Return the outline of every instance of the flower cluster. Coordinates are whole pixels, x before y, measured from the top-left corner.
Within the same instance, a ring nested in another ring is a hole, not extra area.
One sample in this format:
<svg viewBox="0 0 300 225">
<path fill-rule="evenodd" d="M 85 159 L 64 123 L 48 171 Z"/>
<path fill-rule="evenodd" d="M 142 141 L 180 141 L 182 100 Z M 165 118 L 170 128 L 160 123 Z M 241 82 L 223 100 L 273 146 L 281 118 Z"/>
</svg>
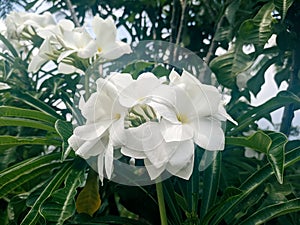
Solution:
<svg viewBox="0 0 300 225">
<path fill-rule="evenodd" d="M 69 139 L 70 146 L 75 150 L 76 154 L 86 159 L 97 155 L 98 173 L 102 181 L 105 173 L 109 179 L 113 173 L 113 161 L 117 152 L 132 159 L 139 159 L 143 161 L 151 180 L 155 179 L 165 171 L 182 178 L 188 179 L 193 171 L 194 159 L 194 144 L 211 151 L 224 149 L 224 133 L 221 127 L 221 121 L 232 120 L 224 108 L 218 90 L 213 86 L 202 84 L 196 77 L 184 70 L 181 76 L 173 69 L 168 77 L 157 78 L 153 73 L 148 72 L 141 74 L 135 81 L 129 73 L 113 73 L 105 78 L 98 78 L 97 83 L 97 91 L 91 95 L 87 102 L 81 99 L 79 107 L 86 120 L 85 124 L 75 128 L 73 135 Z"/>
<path fill-rule="evenodd" d="M 51 60 L 58 64 L 58 72 L 68 74 L 75 72 L 83 74 L 85 70 L 90 64 L 92 59 L 99 59 L 108 60 L 115 59 L 127 53 L 131 52 L 130 46 L 126 43 L 116 40 L 116 36 L 117 30 L 113 20 L 111 18 L 103 19 L 96 15 L 91 22 L 92 31 L 88 33 L 86 26 L 80 27 L 76 27 L 72 21 L 67 19 L 63 19 L 56 22 L 54 17 L 51 13 L 47 12 L 41 15 L 35 13 L 21 12 L 11 12 L 7 17 L 5 21 L 6 27 L 6 37 L 11 41 L 21 44 L 25 41 L 24 46 L 28 46 L 28 41 L 32 41 L 32 44 L 38 48 L 29 65 L 28 72 L 37 72 L 43 65 Z"/>
</svg>

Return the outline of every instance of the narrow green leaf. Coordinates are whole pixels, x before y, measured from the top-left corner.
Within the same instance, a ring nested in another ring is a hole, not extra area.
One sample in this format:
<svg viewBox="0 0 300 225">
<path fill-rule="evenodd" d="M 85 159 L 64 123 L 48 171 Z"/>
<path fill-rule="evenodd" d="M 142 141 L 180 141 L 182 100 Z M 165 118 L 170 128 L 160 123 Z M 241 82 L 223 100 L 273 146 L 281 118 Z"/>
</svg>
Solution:
<svg viewBox="0 0 300 225">
<path fill-rule="evenodd" d="M 67 157 L 71 149 L 72 148 L 67 148 L 69 147 L 68 142 L 69 137 L 73 134 L 73 127 L 71 123 L 61 120 L 57 120 L 55 124 L 55 128 L 58 134 L 59 134 L 63 141 L 62 144 L 62 156 L 61 158 L 63 162 Z"/>
<path fill-rule="evenodd" d="M 9 50 L 13 55 L 14 57 L 18 57 L 18 53 L 10 42 L 0 33 L 0 39 Z"/>
<path fill-rule="evenodd" d="M 51 124 L 54 124 L 57 119 L 54 117 L 48 114 L 35 110 L 26 109 L 8 106 L 0 106 L 0 117 L 16 117 L 23 118 L 32 119 L 40 121 L 47 122 Z"/>
<path fill-rule="evenodd" d="M 20 225 L 35 225 L 38 220 L 40 216 L 39 212 L 41 205 L 46 201 L 44 200 L 48 199 L 56 188 L 59 187 L 64 180 L 68 175 L 69 174 L 71 169 L 72 169 L 72 164 L 71 162 L 67 162 L 53 177 L 45 188 L 40 195 L 36 200 L 34 204 L 25 217 L 22 221 Z"/>
<path fill-rule="evenodd" d="M 3 126 L 18 126 L 34 128 L 38 129 L 45 130 L 53 132 L 56 132 L 55 128 L 43 122 L 38 121 L 29 119 L 17 118 L 3 117 L 1 118 L 0 116 L 0 127 Z"/>
<path fill-rule="evenodd" d="M 294 212 L 300 211 L 300 199 L 294 199 L 289 201 L 277 204 L 271 205 L 259 210 L 252 215 L 250 215 L 247 219 L 240 223 L 238 224 L 243 225 L 257 225 L 266 223 L 266 222 L 275 217 Z"/>
<path fill-rule="evenodd" d="M 202 225 L 215 225 L 219 224 L 222 219 L 241 202 L 257 188 L 261 185 L 264 184 L 267 179 L 274 174 L 274 172 L 270 164 L 268 164 L 259 170 L 247 179 L 239 188 L 243 193 L 233 197 L 225 201 L 215 210 L 209 212 L 204 218 Z M 286 158 L 284 166 L 285 168 L 290 166 L 299 161 L 300 161 L 300 148 L 299 146 L 288 152 L 285 156 Z M 222 210 L 218 210 L 221 208 L 222 206 Z"/>
<path fill-rule="evenodd" d="M 246 128 L 252 123 L 263 117 L 271 112 L 275 111 L 275 110 L 292 103 L 300 105 L 300 98 L 292 93 L 287 91 L 282 91 L 277 94 L 277 95 L 258 107 L 254 107 L 253 109 L 242 115 L 236 119 L 239 125 L 234 127 L 233 128 L 233 125 L 231 131 L 229 126 L 229 130 L 228 135 L 233 135 L 238 133 Z"/>
<path fill-rule="evenodd" d="M 76 190 L 78 186 L 82 184 L 84 180 L 84 170 L 80 170 L 73 168 L 65 180 L 65 184 L 64 188 L 58 190 L 53 193 L 50 198 L 45 201 L 41 206 L 40 211 L 42 215 L 46 220 L 51 222 L 55 222 L 60 225 L 64 223 L 64 221 L 71 217 L 75 212 L 75 196 L 77 192 Z"/>
<path fill-rule="evenodd" d="M 1 171 L 0 178 L 0 198 L 13 191 L 20 186 L 25 183 L 46 172 L 60 165 L 56 162 L 59 158 L 59 153 L 49 154 L 51 155 L 40 156 L 23 161 L 6 169 Z"/>
<path fill-rule="evenodd" d="M 221 170 L 221 153 L 216 151 L 215 154 L 217 154 L 217 156 L 210 166 L 204 171 L 203 184 L 203 189 L 201 201 L 200 217 L 200 221 L 202 220 L 204 216 L 214 204 L 216 198 L 219 185 L 220 174 Z"/>
<path fill-rule="evenodd" d="M 0 147 L 3 146 L 8 147 L 6 146 L 10 146 L 29 145 L 49 145 L 60 146 L 62 142 L 57 140 L 44 138 L 38 137 L 21 137 L 9 136 L 5 135 L 7 136 L 0 136 Z"/>
<path fill-rule="evenodd" d="M 60 115 L 51 107 L 42 101 L 38 99 L 27 93 L 19 92 L 20 91 L 16 91 L 12 94 L 16 95 L 14 96 L 32 107 L 41 111 L 58 119 L 60 119 L 64 120 L 64 118 Z"/>
</svg>

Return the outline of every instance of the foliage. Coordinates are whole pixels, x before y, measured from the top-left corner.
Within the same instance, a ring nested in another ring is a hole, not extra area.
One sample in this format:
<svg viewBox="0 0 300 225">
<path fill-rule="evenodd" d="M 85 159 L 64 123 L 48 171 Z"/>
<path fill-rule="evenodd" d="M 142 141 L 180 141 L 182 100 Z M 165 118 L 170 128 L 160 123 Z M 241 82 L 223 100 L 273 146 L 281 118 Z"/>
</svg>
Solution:
<svg viewBox="0 0 300 225">
<path fill-rule="evenodd" d="M 118 27 L 123 27 L 128 34 L 128 41 L 135 42 L 140 40 L 159 39 L 179 43 L 206 60 L 230 101 L 226 106 L 229 114 L 238 122 L 237 127 L 228 121 L 226 125 L 226 146 L 224 151 L 215 154 L 213 163 L 204 171 L 199 171 L 199 162 L 205 151 L 196 146 L 194 171 L 188 182 L 174 176 L 162 182 L 167 212 L 168 224 L 199 224 L 203 225 L 232 224 L 300 224 L 300 187 L 299 182 L 300 140 L 293 140 L 292 131 L 300 132 L 292 124 L 294 114 L 300 107 L 299 79 L 300 59 L 300 44 L 299 2 L 290 0 L 276 0 L 272 1 L 260 0 L 208 1 L 170 0 L 148 1 L 96 0 L 83 4 L 82 1 L 73 0 L 72 3 L 79 18 L 79 22 L 83 24 L 89 13 L 98 14 L 104 17 L 113 16 Z M 0 33 L 0 43 L 7 49 L 0 53 L 0 81 L 9 85 L 10 89 L 0 90 L 0 224 L 160 224 L 157 197 L 155 186 L 130 187 L 104 180 L 103 186 L 98 186 L 98 180 L 91 178 L 93 173 L 86 161 L 80 158 L 69 148 L 67 140 L 72 134 L 71 115 L 77 115 L 72 105 L 78 100 L 74 98 L 76 87 L 81 78 L 81 74 L 60 74 L 55 70 L 41 70 L 35 74 L 27 71 L 33 49 L 41 45 L 41 39 L 36 41 L 31 49 L 20 49 L 4 35 Z M 255 107 L 251 102 L 251 97 L 259 94 L 263 84 L 268 81 L 266 71 L 272 69 L 277 87 L 286 82 L 288 88 L 262 104 Z M 261 119 L 266 119 L 272 122 L 271 113 L 284 106 L 284 111 L 279 129 L 261 130 L 256 123 Z M 71 18 L 66 1 L 48 0 L 50 11 L 66 18 Z M 148 66 L 137 63 L 126 66 L 126 71 L 137 75 Z M 19 1 L 27 11 L 39 8 L 39 1 Z M 244 157 L 245 149 L 251 149 L 264 154 L 263 159 Z M 272 36 L 276 34 L 276 43 L 272 46 L 266 45 Z M 216 52 L 219 47 L 227 50 L 225 54 L 216 56 Z M 244 50 L 246 46 L 252 46 L 250 54 Z M 96 201 L 91 204 L 85 200 L 90 198 Z M 214 77 L 205 77 L 206 81 L 213 81 Z M 120 16 L 116 15 L 116 10 L 122 11 Z M 163 69 L 158 68 L 159 73 L 166 73 Z M 2 10 L 11 10 L 8 5 Z M 1 11 L 1 17 L 7 11 Z"/>
</svg>

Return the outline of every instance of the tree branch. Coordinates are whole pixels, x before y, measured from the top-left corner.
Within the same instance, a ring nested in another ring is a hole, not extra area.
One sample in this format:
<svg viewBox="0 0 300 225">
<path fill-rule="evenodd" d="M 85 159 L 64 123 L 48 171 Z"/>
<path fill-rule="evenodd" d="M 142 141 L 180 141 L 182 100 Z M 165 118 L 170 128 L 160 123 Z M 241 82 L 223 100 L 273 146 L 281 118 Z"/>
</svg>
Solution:
<svg viewBox="0 0 300 225">
<path fill-rule="evenodd" d="M 75 25 L 75 26 L 80 27 L 80 23 L 78 17 L 77 18 L 76 13 L 72 4 L 70 0 L 65 0 L 67 6 L 71 14 L 71 17 Z"/>
</svg>

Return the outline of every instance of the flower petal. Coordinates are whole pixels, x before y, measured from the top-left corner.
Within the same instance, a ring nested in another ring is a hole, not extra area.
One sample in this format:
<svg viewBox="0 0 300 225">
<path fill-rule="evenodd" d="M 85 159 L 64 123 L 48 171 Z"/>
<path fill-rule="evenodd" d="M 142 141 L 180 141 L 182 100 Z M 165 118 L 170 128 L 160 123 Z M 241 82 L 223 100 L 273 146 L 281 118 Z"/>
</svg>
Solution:
<svg viewBox="0 0 300 225">
<path fill-rule="evenodd" d="M 162 120 L 161 123 L 161 132 L 163 136 L 165 141 L 168 142 L 179 141 L 183 141 L 193 139 L 194 133 L 193 127 L 188 124 L 174 124 L 166 120 Z"/>
<path fill-rule="evenodd" d="M 74 134 L 77 136 L 78 136 L 84 140 L 92 140 L 96 138 L 101 137 L 104 133 L 109 127 L 112 123 L 114 121 L 109 119 L 107 120 L 103 120 L 96 123 L 88 124 L 83 125 L 75 128 L 74 130 Z"/>
<path fill-rule="evenodd" d="M 147 159 L 145 159 L 144 162 L 145 166 L 147 170 L 151 180 L 154 180 L 158 178 L 165 169 L 165 166 L 163 166 L 159 168 L 158 168 L 151 164 L 151 162 Z"/>
</svg>

